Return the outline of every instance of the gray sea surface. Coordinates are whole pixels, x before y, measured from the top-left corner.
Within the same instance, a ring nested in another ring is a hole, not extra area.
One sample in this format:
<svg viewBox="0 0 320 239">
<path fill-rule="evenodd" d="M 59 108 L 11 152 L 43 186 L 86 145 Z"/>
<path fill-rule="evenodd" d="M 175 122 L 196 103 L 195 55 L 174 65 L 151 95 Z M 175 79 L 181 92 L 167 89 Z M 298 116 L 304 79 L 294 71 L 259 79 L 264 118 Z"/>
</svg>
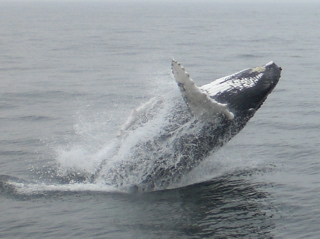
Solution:
<svg viewBox="0 0 320 239">
<path fill-rule="evenodd" d="M 320 225 L 320 98 L 319 64 L 320 58 L 320 4 L 316 1 L 143 1 L 22 1 L 7 1 L 0 1 L 0 238 L 9 238 L 193 238 L 319 238 Z M 107 157 L 120 128 L 132 110 L 155 96 L 180 96 L 170 69 L 171 58 L 181 62 L 199 86 L 240 70 L 265 64 L 272 60 L 283 69 L 280 82 L 261 108 L 242 131 L 226 145 L 186 176 L 183 186 L 167 190 L 145 193 L 132 193 L 119 190 L 111 185 L 103 185 L 79 180 L 84 174 L 94 172 Z"/>
</svg>

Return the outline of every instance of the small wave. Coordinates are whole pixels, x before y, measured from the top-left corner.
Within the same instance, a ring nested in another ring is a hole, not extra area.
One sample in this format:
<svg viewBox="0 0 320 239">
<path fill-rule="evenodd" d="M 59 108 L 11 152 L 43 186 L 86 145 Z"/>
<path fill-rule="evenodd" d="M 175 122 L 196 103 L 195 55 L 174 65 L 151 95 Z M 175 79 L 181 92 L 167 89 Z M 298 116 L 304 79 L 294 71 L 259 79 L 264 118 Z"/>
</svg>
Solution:
<svg viewBox="0 0 320 239">
<path fill-rule="evenodd" d="M 46 121 L 55 120 L 55 118 L 46 116 L 36 115 L 25 115 L 27 116 L 23 116 L 16 118 L 17 120 L 30 121 Z"/>
<path fill-rule="evenodd" d="M 244 58 L 246 59 L 249 58 L 247 59 L 256 58 L 261 58 L 262 56 L 261 55 L 253 54 L 241 54 L 236 57 L 240 58 Z"/>
</svg>

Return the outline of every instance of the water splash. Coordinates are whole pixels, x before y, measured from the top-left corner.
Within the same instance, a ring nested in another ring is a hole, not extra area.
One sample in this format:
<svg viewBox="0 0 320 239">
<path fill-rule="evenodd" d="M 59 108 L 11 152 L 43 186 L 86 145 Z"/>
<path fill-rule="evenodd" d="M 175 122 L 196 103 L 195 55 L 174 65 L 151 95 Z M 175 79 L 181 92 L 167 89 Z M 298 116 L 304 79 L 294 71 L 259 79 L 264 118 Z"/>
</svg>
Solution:
<svg viewBox="0 0 320 239">
<path fill-rule="evenodd" d="M 182 155 L 177 157 L 174 152 L 173 143 L 180 135 L 192 134 L 201 130 L 202 125 L 191 119 L 193 117 L 188 112 L 187 107 L 177 89 L 170 83 L 157 87 L 157 96 L 133 111 L 118 130 L 112 124 L 112 120 L 105 120 L 107 115 L 111 119 L 113 114 L 99 114 L 99 117 L 85 117 L 83 113 L 78 113 L 74 127 L 75 139 L 66 144 L 55 146 L 55 156 L 56 166 L 47 175 L 55 179 L 34 184 L 19 184 L 15 186 L 21 191 L 23 187 L 30 192 L 42 190 L 59 190 L 66 191 L 70 190 L 115 191 L 131 191 L 143 186 L 147 181 L 153 185 L 145 186 L 144 190 L 160 190 L 164 188 L 174 188 L 188 185 L 214 178 L 238 169 L 250 166 L 242 160 L 227 153 L 227 156 L 223 155 L 228 150 L 223 150 L 207 157 L 202 164 L 189 173 L 172 171 L 179 162 L 179 157 L 185 157 Z M 162 166 L 166 172 L 154 170 Z M 176 138 L 169 138 L 174 134 L 178 134 Z M 178 180 L 173 180 L 178 173 Z M 166 178 L 161 181 L 164 173 Z M 106 128 L 106 121 L 110 124 Z M 113 129 L 111 132 L 105 129 Z M 158 174 L 153 178 L 153 174 Z M 159 182 L 154 181 L 158 178 Z M 153 179 L 148 181 L 149 177 Z M 187 167 L 195 166 L 187 165 Z"/>
<path fill-rule="evenodd" d="M 70 178 L 69 182 L 73 183 L 81 181 L 85 183 L 101 185 L 108 185 L 119 189 L 132 191 L 136 188 L 143 191 L 158 190 L 180 186 L 188 185 L 208 179 L 201 171 L 201 177 L 195 177 L 195 174 L 183 175 L 184 171 L 179 172 L 179 159 L 185 155 L 176 156 L 173 142 L 182 135 L 190 135 L 195 134 L 201 130 L 202 124 L 198 122 L 191 120 L 192 116 L 188 112 L 187 107 L 179 94 L 171 92 L 161 97 L 156 97 L 134 110 L 122 126 L 115 137 L 107 143 L 103 144 L 100 143 L 100 148 L 93 147 L 85 141 L 81 144 L 75 144 L 68 148 L 60 147 L 56 149 L 57 155 L 56 159 L 58 167 L 56 176 Z M 228 161 L 224 159 L 225 164 L 219 163 L 219 155 L 213 159 L 209 156 L 211 159 L 209 165 L 214 165 L 214 169 L 207 173 L 211 178 L 215 175 L 219 176 L 224 171 L 220 168 L 230 168 L 232 164 L 226 165 Z M 80 132 L 86 131 L 78 128 Z M 173 134 L 177 134 L 177 136 L 171 137 Z M 187 167 L 193 167 L 191 163 Z"/>
<path fill-rule="evenodd" d="M 154 139 L 166 125 L 174 105 L 178 102 L 183 102 L 179 93 L 171 83 L 159 85 L 157 94 L 162 95 L 153 98 L 149 101 L 132 111 L 127 120 L 123 120 L 123 125 L 117 130 L 113 129 L 114 132 L 110 133 L 113 137 L 109 136 L 109 132 L 101 133 L 101 131 L 104 126 L 105 122 L 101 120 L 101 128 L 97 122 L 97 116 L 89 120 L 80 113 L 77 117 L 77 122 L 74 126 L 75 138 L 66 144 L 60 145 L 55 147 L 56 170 L 49 174 L 54 174 L 58 178 L 62 178 L 71 183 L 81 182 L 91 184 L 116 186 L 126 190 L 132 185 L 141 183 L 141 179 L 152 167 L 152 160 L 147 161 L 139 156 L 139 158 L 134 157 L 132 149 L 144 141 Z M 146 154 L 145 149 L 140 151 Z"/>
</svg>

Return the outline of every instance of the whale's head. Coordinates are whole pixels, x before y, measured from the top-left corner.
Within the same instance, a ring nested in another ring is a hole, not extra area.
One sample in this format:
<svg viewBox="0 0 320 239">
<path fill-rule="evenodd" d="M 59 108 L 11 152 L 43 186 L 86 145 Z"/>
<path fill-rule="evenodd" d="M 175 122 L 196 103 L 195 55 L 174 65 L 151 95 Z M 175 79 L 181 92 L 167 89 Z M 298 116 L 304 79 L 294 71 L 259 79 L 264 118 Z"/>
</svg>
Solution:
<svg viewBox="0 0 320 239">
<path fill-rule="evenodd" d="M 201 89 L 205 91 L 211 98 L 220 103 L 228 105 L 229 110 L 233 113 L 235 117 L 247 118 L 251 118 L 254 114 L 261 106 L 268 96 L 276 86 L 280 78 L 281 72 L 282 69 L 273 62 L 270 62 L 265 65 L 244 70 L 226 77 L 221 78 L 209 84 L 202 86 Z"/>
</svg>

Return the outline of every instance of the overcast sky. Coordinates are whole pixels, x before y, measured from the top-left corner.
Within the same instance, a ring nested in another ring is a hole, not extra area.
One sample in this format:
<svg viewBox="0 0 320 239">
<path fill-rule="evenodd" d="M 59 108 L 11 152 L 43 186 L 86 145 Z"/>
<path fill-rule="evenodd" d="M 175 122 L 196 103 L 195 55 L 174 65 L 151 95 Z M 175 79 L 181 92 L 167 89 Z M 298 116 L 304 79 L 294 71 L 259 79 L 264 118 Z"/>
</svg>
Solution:
<svg viewBox="0 0 320 239">
<path fill-rule="evenodd" d="M 188 2 L 198 3 L 203 2 L 212 2 L 210 3 L 219 2 L 242 3 L 247 2 L 257 3 L 261 2 L 266 3 L 272 3 L 285 2 L 290 3 L 295 2 L 306 3 L 310 2 L 319 3 L 320 1 L 320 0 L 0 0 L 0 2 L 17 2 L 21 1 L 26 2 L 65 2 L 98 2 L 96 1 L 103 2 L 151 2 L 149 3 L 156 2 L 179 2 L 183 3 Z"/>
</svg>

